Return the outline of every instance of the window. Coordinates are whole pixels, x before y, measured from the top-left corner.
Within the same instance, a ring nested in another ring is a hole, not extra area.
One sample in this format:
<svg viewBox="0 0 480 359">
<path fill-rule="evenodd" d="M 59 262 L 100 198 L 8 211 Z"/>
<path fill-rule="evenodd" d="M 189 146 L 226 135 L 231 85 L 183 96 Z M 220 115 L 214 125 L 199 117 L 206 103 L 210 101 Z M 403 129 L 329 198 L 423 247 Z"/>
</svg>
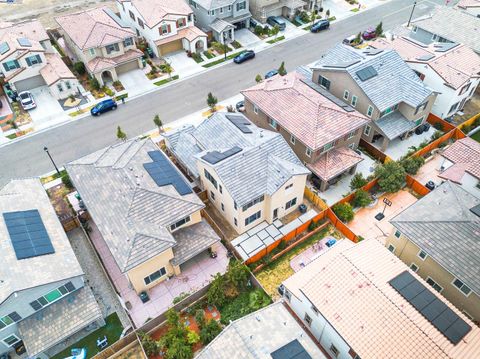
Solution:
<svg viewBox="0 0 480 359">
<path fill-rule="evenodd" d="M 332 143 L 329 143 L 325 145 L 324 146 L 322 152 L 322 153 L 327 151 L 331 149 L 332 148 L 333 148 L 335 142 L 330 142 Z"/>
<path fill-rule="evenodd" d="M 306 147 L 306 156 L 311 157 L 312 154 L 312 150 L 310 148 Z"/>
<path fill-rule="evenodd" d="M 21 341 L 20 340 L 16 335 L 13 334 L 7 337 L 2 340 L 7 346 L 11 347 L 17 343 Z"/>
<path fill-rule="evenodd" d="M 396 230 L 394 234 L 394 235 L 396 238 L 400 238 L 401 234 L 401 232 L 397 230 Z"/>
<path fill-rule="evenodd" d="M 42 62 L 40 55 L 36 55 L 28 57 L 25 59 L 28 66 L 30 67 L 36 65 L 41 64 Z"/>
<path fill-rule="evenodd" d="M 349 134 L 344 137 L 345 142 L 346 141 L 352 138 L 356 135 L 357 131 L 356 130 L 349 133 Z"/>
<path fill-rule="evenodd" d="M 108 45 L 105 47 L 107 52 L 107 54 L 109 54 L 113 52 L 117 52 L 119 51 L 119 47 L 118 43 L 116 43 L 114 44 Z"/>
<path fill-rule="evenodd" d="M 215 200 L 215 193 L 212 191 L 210 191 L 210 196 L 213 201 Z"/>
<path fill-rule="evenodd" d="M 465 296 L 467 296 L 471 293 L 471 289 L 460 280 L 459 279 L 455 279 L 452 283 L 455 287 L 461 291 Z"/>
<path fill-rule="evenodd" d="M 217 182 L 213 176 L 205 169 L 204 168 L 204 173 L 206 178 L 211 182 L 216 189 L 217 189 L 217 184 L 218 186 Z"/>
<path fill-rule="evenodd" d="M 338 349 L 332 344 L 331 343 L 330 350 L 335 357 L 338 357 L 339 353 L 340 354 Z"/>
<path fill-rule="evenodd" d="M 135 16 L 132 11 L 129 10 L 129 15 L 131 19 L 135 21 Z"/>
<path fill-rule="evenodd" d="M 295 198 L 291 200 L 287 202 L 286 201 L 285 208 L 288 209 L 296 205 L 297 201 L 297 198 Z"/>
<path fill-rule="evenodd" d="M 417 255 L 420 259 L 425 260 L 427 258 L 427 254 L 424 251 L 420 250 Z"/>
<path fill-rule="evenodd" d="M 419 112 L 424 111 L 428 104 L 428 100 L 427 102 L 425 102 L 421 104 L 416 107 L 414 115 L 415 114 L 417 114 Z"/>
<path fill-rule="evenodd" d="M 312 304 L 311 308 L 313 312 L 317 315 L 319 314 L 319 313 L 318 309 L 314 306 Z"/>
<path fill-rule="evenodd" d="M 221 207 L 222 211 L 225 211 L 224 205 L 225 204 L 221 203 Z"/>
<path fill-rule="evenodd" d="M 388 249 L 390 252 L 394 253 L 395 249 L 395 246 L 391 244 L 389 244 Z"/>
<path fill-rule="evenodd" d="M 419 268 L 415 263 L 411 263 L 410 268 L 412 271 L 417 272 Z"/>
<path fill-rule="evenodd" d="M 234 209 L 237 210 L 237 204 L 234 200 Z"/>
<path fill-rule="evenodd" d="M 133 38 L 126 38 L 123 42 L 124 47 L 132 46 L 134 43 Z"/>
<path fill-rule="evenodd" d="M 90 48 L 92 49 L 89 49 L 89 52 L 90 56 L 95 56 L 96 54 L 96 50 L 94 48 Z"/>
<path fill-rule="evenodd" d="M 61 83 L 58 83 L 57 86 L 57 88 L 59 92 L 63 92 L 63 87 Z"/>
<path fill-rule="evenodd" d="M 258 107 L 255 105 L 253 105 L 253 110 L 255 114 L 258 114 Z"/>
<path fill-rule="evenodd" d="M 159 29 L 160 36 L 161 35 L 167 34 L 171 32 L 171 26 L 168 24 L 162 24 Z"/>
<path fill-rule="evenodd" d="M 246 8 L 246 3 L 244 0 L 243 2 L 237 3 L 236 7 L 237 11 L 245 10 Z"/>
<path fill-rule="evenodd" d="M 415 125 L 417 126 L 423 123 L 425 116 L 422 116 L 422 117 L 418 119 L 415 121 Z"/>
<path fill-rule="evenodd" d="M 261 217 L 261 211 L 259 211 L 245 219 L 245 226 L 246 226 L 252 223 Z"/>
<path fill-rule="evenodd" d="M 287 290 L 285 290 L 284 294 L 286 298 L 290 303 L 291 300 L 291 293 Z"/>
<path fill-rule="evenodd" d="M 328 79 L 320 75 L 319 77 L 319 81 L 318 81 L 321 87 L 323 87 L 328 90 L 329 90 L 331 82 L 330 84 L 330 81 Z"/>
<path fill-rule="evenodd" d="M 208 14 L 210 16 L 214 16 L 215 14 L 215 10 L 211 10 L 211 12 L 209 9 Z"/>
<path fill-rule="evenodd" d="M 51 303 L 52 303 L 68 294 L 72 292 L 76 289 L 72 282 L 67 282 L 67 283 L 59 287 L 40 297 L 33 301 L 34 302 L 29 303 L 32 308 L 36 311 Z"/>
<path fill-rule="evenodd" d="M 139 17 L 138 19 L 138 23 L 141 28 L 144 29 L 144 23 Z"/>
<path fill-rule="evenodd" d="M 373 107 L 370 105 L 369 104 L 367 111 L 367 116 L 370 117 L 372 116 L 374 108 L 373 110 Z"/>
<path fill-rule="evenodd" d="M 184 27 L 186 24 L 186 22 L 185 18 L 178 18 L 176 22 L 177 28 Z"/>
<path fill-rule="evenodd" d="M 421 72 L 414 70 L 415 73 L 420 79 L 421 80 L 423 81 L 425 78 L 425 74 L 421 73 Z"/>
<path fill-rule="evenodd" d="M 355 143 L 350 143 L 352 144 L 348 145 L 348 149 L 349 148 L 353 150 L 355 150 Z"/>
<path fill-rule="evenodd" d="M 232 6 L 230 5 L 228 5 L 228 11 L 231 11 L 232 10 Z"/>
<path fill-rule="evenodd" d="M 455 111 L 457 108 L 459 104 L 459 102 L 455 103 L 454 106 L 453 104 L 449 110 L 448 114 L 449 112 L 449 114 Z"/>
<path fill-rule="evenodd" d="M 223 7 L 221 7 L 220 10 L 220 14 L 223 14 Z"/>
<path fill-rule="evenodd" d="M 431 40 L 433 41 L 437 41 L 439 37 L 435 34 L 432 34 Z"/>
<path fill-rule="evenodd" d="M 65 81 L 66 88 L 69 90 L 71 89 L 71 85 L 70 81 Z"/>
<path fill-rule="evenodd" d="M 295 141 L 296 141 L 295 137 L 292 135 L 291 134 L 290 141 L 291 143 L 295 145 Z"/>
<path fill-rule="evenodd" d="M 190 221 L 190 216 L 187 216 L 187 217 L 175 223 L 170 226 L 171 231 L 172 231 L 185 224 Z"/>
<path fill-rule="evenodd" d="M 15 311 L 1 318 L 0 319 L 0 329 L 1 329 L 12 324 L 21 320 L 23 318 Z"/>
<path fill-rule="evenodd" d="M 343 98 L 346 100 L 348 100 L 349 96 L 349 92 L 348 90 L 344 90 Z"/>
<path fill-rule="evenodd" d="M 189 0 L 189 4 L 194 8 L 197 8 L 197 4 L 192 0 Z"/>
<path fill-rule="evenodd" d="M 270 118 L 268 118 L 268 122 L 270 126 L 271 127 L 275 129 L 277 129 L 277 122 L 274 120 Z"/>
<path fill-rule="evenodd" d="M 234 218 L 234 222 L 235 226 L 238 226 L 237 218 Z"/>
<path fill-rule="evenodd" d="M 285 187 L 285 190 L 288 190 L 293 187 L 293 183 L 288 185 Z"/>
<path fill-rule="evenodd" d="M 221 185 L 219 183 L 218 187 L 219 185 L 219 192 L 222 193 L 223 193 L 223 189 Z"/>
<path fill-rule="evenodd" d="M 394 112 L 397 108 L 398 110 L 398 104 L 395 105 L 390 107 L 389 107 L 385 110 L 380 113 L 380 117 L 382 117 L 392 112 Z"/>
<path fill-rule="evenodd" d="M 434 288 L 437 292 L 441 293 L 443 289 L 442 287 L 435 282 L 432 278 L 428 277 L 427 278 L 426 282 Z"/>
<path fill-rule="evenodd" d="M 371 126 L 367 125 L 366 126 L 364 130 L 364 135 L 369 136 L 371 130 Z"/>
<path fill-rule="evenodd" d="M 473 321 L 474 319 L 474 317 L 469 314 L 469 313 L 464 310 L 463 309 L 462 314 L 463 314 L 468 318 Z"/>
<path fill-rule="evenodd" d="M 358 98 L 356 97 L 358 96 L 352 95 L 351 104 L 354 108 L 355 107 L 357 103 Z"/>
<path fill-rule="evenodd" d="M 264 195 L 262 195 L 249 202 L 242 207 L 242 211 L 246 211 L 249 208 L 259 203 L 264 201 Z"/>
<path fill-rule="evenodd" d="M 6 71 L 9 71 L 14 70 L 20 68 L 20 66 L 17 60 L 10 60 L 12 61 L 8 61 L 4 63 L 3 64 L 3 65 Z"/>
<path fill-rule="evenodd" d="M 306 313 L 305 314 L 304 321 L 305 319 L 305 322 L 309 325 L 307 326 L 311 326 L 312 322 L 312 320 L 310 316 Z"/>
<path fill-rule="evenodd" d="M 166 275 L 166 269 L 163 267 L 146 277 L 144 279 L 145 284 L 147 285 L 153 282 Z"/>
</svg>

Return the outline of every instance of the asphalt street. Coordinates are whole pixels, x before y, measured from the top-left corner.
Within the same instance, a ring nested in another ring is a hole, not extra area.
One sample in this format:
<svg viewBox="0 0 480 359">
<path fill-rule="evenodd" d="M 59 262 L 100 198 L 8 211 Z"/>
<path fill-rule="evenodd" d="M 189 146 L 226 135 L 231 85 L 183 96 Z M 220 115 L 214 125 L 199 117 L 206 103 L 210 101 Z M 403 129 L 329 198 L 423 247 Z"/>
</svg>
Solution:
<svg viewBox="0 0 480 359">
<path fill-rule="evenodd" d="M 412 0 L 393 0 L 384 4 L 332 24 L 330 30 L 315 34 L 309 33 L 278 45 L 257 54 L 254 60 L 239 65 L 231 63 L 173 84 L 150 94 L 140 97 L 120 106 L 117 110 L 95 118 L 87 117 L 46 131 L 0 148 L 0 185 L 6 183 L 9 179 L 36 176 L 52 171 L 53 167 L 43 149 L 46 145 L 59 166 L 116 142 L 116 128 L 119 124 L 130 138 L 155 128 L 152 120 L 155 114 L 159 114 L 165 124 L 206 107 L 206 97 L 208 92 L 212 92 L 220 101 L 238 94 L 239 91 L 255 84 L 255 74 L 263 74 L 285 62 L 287 70 L 292 70 L 301 65 L 310 63 L 318 59 L 332 46 L 351 34 L 355 34 L 382 21 L 384 29 L 389 29 L 407 22 L 411 11 Z M 430 13 L 436 4 L 443 4 L 445 0 L 419 0 L 413 18 Z"/>
</svg>

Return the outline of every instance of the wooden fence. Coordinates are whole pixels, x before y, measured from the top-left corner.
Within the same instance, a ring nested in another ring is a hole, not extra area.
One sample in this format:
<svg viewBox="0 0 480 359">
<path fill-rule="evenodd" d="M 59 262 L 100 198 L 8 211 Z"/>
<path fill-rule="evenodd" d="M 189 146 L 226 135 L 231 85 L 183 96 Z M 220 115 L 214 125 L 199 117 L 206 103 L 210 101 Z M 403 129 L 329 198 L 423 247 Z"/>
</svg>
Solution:
<svg viewBox="0 0 480 359">
<path fill-rule="evenodd" d="M 305 186 L 304 196 L 311 202 L 316 206 L 321 209 L 324 210 L 328 208 L 328 205 L 313 191 L 310 188 L 306 187 Z"/>
<path fill-rule="evenodd" d="M 468 126 L 472 126 L 479 118 L 480 120 L 480 113 L 478 114 L 473 116 L 459 125 L 458 128 L 463 131 L 464 128 Z"/>
<path fill-rule="evenodd" d="M 357 191 L 354 191 L 340 200 L 335 203 L 332 207 L 337 204 L 351 202 L 355 196 L 355 192 Z M 360 188 L 361 189 L 368 192 L 369 191 L 378 183 L 378 179 L 376 178 L 369 182 L 365 185 Z"/>
<path fill-rule="evenodd" d="M 455 128 L 451 131 L 446 133 L 437 139 L 433 141 L 426 146 L 412 154 L 412 156 L 417 156 L 415 157 L 424 156 L 424 157 L 428 154 L 433 150 L 440 147 L 440 145 L 445 144 L 450 141 L 453 140 L 457 140 L 466 137 L 466 136 L 462 131 L 457 128 Z"/>
<path fill-rule="evenodd" d="M 93 359 L 103 359 L 119 357 L 120 356 L 130 349 L 138 345 L 141 349 L 145 359 L 147 357 L 137 336 L 136 332 L 131 332 L 124 337 L 119 339 L 114 343 L 99 353 L 94 356 L 93 355 Z"/>
<path fill-rule="evenodd" d="M 441 125 L 443 133 L 444 132 L 448 132 L 453 130 L 457 127 L 454 125 L 450 123 L 431 113 L 430 113 L 427 118 L 427 122 L 431 124 L 431 125 L 435 127 L 439 125 Z"/>
<path fill-rule="evenodd" d="M 407 174 L 406 176 L 406 180 L 407 186 L 417 193 L 418 194 L 422 196 L 424 196 L 431 192 L 430 191 L 430 190 L 411 176 Z"/>
<path fill-rule="evenodd" d="M 370 143 L 361 138 L 359 144 L 359 146 L 363 148 L 369 154 L 377 160 L 381 162 L 381 163 L 385 163 L 386 161 L 391 160 L 387 155 Z"/>
</svg>

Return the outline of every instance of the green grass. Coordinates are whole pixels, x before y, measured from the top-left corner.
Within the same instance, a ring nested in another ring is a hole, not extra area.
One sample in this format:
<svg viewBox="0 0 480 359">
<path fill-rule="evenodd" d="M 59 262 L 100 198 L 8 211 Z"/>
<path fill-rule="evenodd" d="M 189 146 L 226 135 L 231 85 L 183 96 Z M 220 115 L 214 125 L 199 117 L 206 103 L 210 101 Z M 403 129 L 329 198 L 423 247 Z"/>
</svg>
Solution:
<svg viewBox="0 0 480 359">
<path fill-rule="evenodd" d="M 273 44 L 280 41 L 284 40 L 286 38 L 283 36 L 279 36 L 281 37 L 276 37 L 278 38 L 274 39 L 267 41 L 267 43 L 272 44 Z"/>
<path fill-rule="evenodd" d="M 477 132 L 470 137 L 478 142 L 480 142 L 480 131 Z"/>
<path fill-rule="evenodd" d="M 219 64 L 225 61 L 225 59 L 223 58 L 212 62 L 202 66 L 205 68 L 208 68 Z M 227 60 L 230 60 L 239 55 L 242 51 L 227 56 Z"/>
<path fill-rule="evenodd" d="M 331 22 L 337 19 L 336 18 L 335 16 L 332 16 L 328 18 L 329 22 Z"/>
<path fill-rule="evenodd" d="M 67 171 L 65 169 L 59 172 L 61 173 L 59 174 L 56 172 L 55 172 L 50 176 L 43 177 L 40 179 L 42 184 L 44 184 L 59 178 L 65 176 L 63 175 L 67 175 Z"/>
<path fill-rule="evenodd" d="M 17 137 L 15 133 L 5 136 L 10 139 L 15 139 Z"/>
<path fill-rule="evenodd" d="M 359 11 L 359 9 L 357 8 L 353 8 L 355 9 L 351 9 L 350 11 L 355 13 Z"/>
<path fill-rule="evenodd" d="M 196 63 L 199 63 L 204 61 L 200 54 L 194 53 L 193 52 L 192 57 Z"/>
<path fill-rule="evenodd" d="M 215 57 L 215 55 L 214 55 L 209 51 L 204 51 L 203 54 L 209 59 L 211 59 Z"/>
<path fill-rule="evenodd" d="M 179 77 L 180 76 L 176 75 L 174 76 L 170 79 L 171 78 L 168 78 L 158 81 L 154 83 L 157 86 L 161 86 L 167 83 L 178 79 Z"/>
<path fill-rule="evenodd" d="M 59 353 L 50 358 L 53 359 L 62 359 L 71 356 L 71 348 L 81 348 L 85 347 L 87 350 L 87 358 L 91 358 L 99 352 L 95 341 L 99 338 L 103 338 L 106 334 L 109 345 L 113 344 L 115 342 L 119 339 L 122 332 L 123 328 L 117 314 L 113 313 L 106 318 L 106 325 L 96 330 L 76 343 Z"/>
</svg>

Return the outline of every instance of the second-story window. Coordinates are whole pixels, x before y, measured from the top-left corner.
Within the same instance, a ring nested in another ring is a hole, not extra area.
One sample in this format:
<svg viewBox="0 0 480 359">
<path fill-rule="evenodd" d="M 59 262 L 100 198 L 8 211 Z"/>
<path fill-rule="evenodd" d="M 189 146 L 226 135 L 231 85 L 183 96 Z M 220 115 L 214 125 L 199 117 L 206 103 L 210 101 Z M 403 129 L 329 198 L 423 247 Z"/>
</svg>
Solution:
<svg viewBox="0 0 480 359">
<path fill-rule="evenodd" d="M 222 14 L 224 10 L 222 6 L 219 10 L 220 14 Z"/>
<path fill-rule="evenodd" d="M 26 60 L 27 65 L 31 67 L 32 66 L 39 64 L 43 63 L 42 62 L 40 55 L 35 55 L 33 56 L 28 57 L 24 60 Z"/>
<path fill-rule="evenodd" d="M 320 75 L 319 78 L 318 82 L 320 85 L 321 86 L 328 90 L 329 90 L 331 82 L 330 84 L 330 81 L 328 79 Z"/>
<path fill-rule="evenodd" d="M 425 110 L 428 104 L 428 101 L 425 102 L 421 104 L 416 107 L 414 115 L 415 114 L 416 114 L 420 112 Z"/>
<path fill-rule="evenodd" d="M 116 44 L 107 45 L 106 48 L 107 54 L 109 54 L 113 52 L 117 52 L 119 51 L 119 47 L 118 43 L 114 43 Z"/>
<path fill-rule="evenodd" d="M 168 24 L 162 24 L 159 29 L 159 31 L 160 35 L 164 35 L 170 33 L 171 31 L 171 26 Z"/>
<path fill-rule="evenodd" d="M 230 5 L 228 5 L 228 11 L 231 11 L 232 10 L 232 6 Z"/>
<path fill-rule="evenodd" d="M 269 124 L 272 128 L 277 129 L 277 123 L 274 119 L 270 118 L 268 118 L 268 122 Z"/>
<path fill-rule="evenodd" d="M 353 95 L 352 94 L 351 104 L 354 108 L 355 107 L 357 103 L 358 99 L 357 96 Z"/>
<path fill-rule="evenodd" d="M 6 71 L 9 71 L 14 70 L 20 68 L 20 66 L 17 60 L 10 60 L 12 61 L 8 61 L 4 63 L 3 64 L 3 65 Z"/>
<path fill-rule="evenodd" d="M 96 52 L 94 48 L 90 48 L 89 51 L 90 56 L 95 56 L 96 54 Z"/>
<path fill-rule="evenodd" d="M 130 18 L 134 21 L 136 20 L 135 16 L 132 11 L 129 10 L 129 14 Z"/>
<path fill-rule="evenodd" d="M 239 11 L 247 9 L 246 8 L 246 3 L 244 0 L 243 2 L 237 3 L 237 6 L 236 4 L 237 9 L 235 10 Z"/>
<path fill-rule="evenodd" d="M 306 156 L 311 157 L 312 153 L 312 150 L 311 149 L 307 147 L 306 150 Z"/>
<path fill-rule="evenodd" d="M 134 42 L 133 39 L 134 38 L 128 38 L 124 40 L 123 43 L 124 47 L 132 46 Z"/>
<path fill-rule="evenodd" d="M 332 148 L 334 147 L 335 142 L 330 142 L 332 143 L 329 143 L 325 145 L 324 146 L 322 152 L 326 152 Z"/>
<path fill-rule="evenodd" d="M 181 18 L 177 19 L 176 24 L 178 29 L 179 28 L 185 26 L 186 24 L 185 18 Z"/>
<path fill-rule="evenodd" d="M 197 6 L 196 2 L 192 1 L 194 0 L 189 0 L 190 7 L 191 5 L 193 8 L 197 8 Z"/>
<path fill-rule="evenodd" d="M 370 105 L 369 104 L 367 111 L 367 116 L 370 117 L 372 116 L 374 108 L 373 110 L 373 107 Z"/>
<path fill-rule="evenodd" d="M 139 17 L 138 19 L 138 23 L 141 28 L 144 29 L 144 23 Z"/>
</svg>

